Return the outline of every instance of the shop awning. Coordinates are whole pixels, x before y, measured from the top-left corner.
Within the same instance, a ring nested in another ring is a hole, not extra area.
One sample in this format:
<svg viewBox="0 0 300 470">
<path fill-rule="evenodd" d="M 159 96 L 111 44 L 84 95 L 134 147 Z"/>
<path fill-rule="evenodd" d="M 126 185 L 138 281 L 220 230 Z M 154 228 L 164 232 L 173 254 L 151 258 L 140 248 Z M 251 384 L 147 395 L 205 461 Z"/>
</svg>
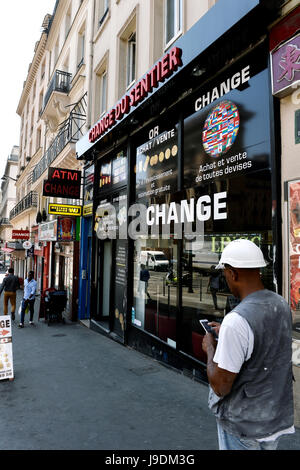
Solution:
<svg viewBox="0 0 300 470">
<path fill-rule="evenodd" d="M 11 253 L 15 251 L 14 249 L 10 248 L 1 248 L 1 251 L 7 253 Z"/>
</svg>

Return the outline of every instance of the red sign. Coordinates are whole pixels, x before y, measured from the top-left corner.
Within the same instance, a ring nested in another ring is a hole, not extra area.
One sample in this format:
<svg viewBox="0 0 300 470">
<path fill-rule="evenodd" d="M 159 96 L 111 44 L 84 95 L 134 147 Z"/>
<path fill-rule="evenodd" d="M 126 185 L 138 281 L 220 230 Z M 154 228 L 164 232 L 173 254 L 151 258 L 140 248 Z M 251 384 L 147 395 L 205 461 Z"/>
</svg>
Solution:
<svg viewBox="0 0 300 470">
<path fill-rule="evenodd" d="M 80 199 L 80 184 L 73 184 L 62 182 L 57 182 L 46 180 L 44 180 L 43 187 L 43 196 L 53 197 L 57 197 L 75 199 Z"/>
<path fill-rule="evenodd" d="M 174 47 L 153 67 L 151 71 L 134 86 L 128 95 L 125 95 L 118 104 L 91 129 L 89 133 L 89 141 L 92 143 L 96 141 L 99 137 L 123 118 L 125 114 L 129 113 L 131 107 L 135 106 L 146 98 L 148 94 L 152 92 L 154 88 L 158 87 L 160 82 L 164 82 L 164 80 L 172 75 L 178 68 L 182 66 L 182 50 L 176 47 Z"/>
<path fill-rule="evenodd" d="M 30 232 L 27 230 L 12 230 L 12 239 L 19 240 L 29 240 L 30 236 Z"/>
<path fill-rule="evenodd" d="M 48 180 L 52 182 L 57 182 L 67 184 L 77 185 L 80 186 L 81 180 L 81 171 L 57 168 L 50 167 L 48 171 Z"/>
</svg>

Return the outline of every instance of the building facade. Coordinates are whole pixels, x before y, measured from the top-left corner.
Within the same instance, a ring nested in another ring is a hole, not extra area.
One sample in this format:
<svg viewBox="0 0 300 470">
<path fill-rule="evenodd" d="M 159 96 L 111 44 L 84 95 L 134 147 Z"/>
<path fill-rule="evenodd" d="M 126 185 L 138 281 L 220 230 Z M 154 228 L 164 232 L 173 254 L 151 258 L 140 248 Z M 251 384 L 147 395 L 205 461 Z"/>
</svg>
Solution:
<svg viewBox="0 0 300 470">
<path fill-rule="evenodd" d="M 1 179 L 1 191 L 0 214 L 0 228 L 1 250 L 1 257 L 0 261 L 3 268 L 11 267 L 11 257 L 14 250 L 12 246 L 8 246 L 13 243 L 12 236 L 12 226 L 9 219 L 10 215 L 10 212 L 15 205 L 16 201 L 16 190 L 15 183 L 18 170 L 19 148 L 17 145 L 12 148 L 11 154 L 8 156 L 5 168 L 4 173 Z"/>
<path fill-rule="evenodd" d="M 78 207 L 81 203 L 81 195 L 80 191 L 75 194 L 71 191 L 62 193 L 60 185 L 53 181 L 47 186 L 51 169 L 60 169 L 63 178 L 67 169 L 80 172 L 82 164 L 76 158 L 75 143 L 83 134 L 82 129 L 86 121 L 87 95 L 87 82 L 90 68 L 88 48 L 92 18 L 92 4 L 86 0 L 80 1 L 56 0 L 53 13 L 44 18 L 41 37 L 36 45 L 17 111 L 21 118 L 20 159 L 17 187 L 17 203 L 11 212 L 10 219 L 14 227 L 19 230 L 24 229 L 30 231 L 31 250 L 24 250 L 15 258 L 20 275 L 25 274 L 29 267 L 35 269 L 39 290 L 43 293 L 48 289 L 66 290 L 68 296 L 67 315 L 72 321 L 78 318 L 78 276 L 80 219 L 69 216 L 59 206 Z"/>
<path fill-rule="evenodd" d="M 270 32 L 270 44 L 272 91 L 280 109 L 281 173 L 280 181 L 282 198 L 281 203 L 283 254 L 283 295 L 289 301 L 293 315 L 293 358 L 295 382 L 296 422 L 300 424 L 300 404 L 299 400 L 300 392 L 299 382 L 300 376 L 300 302 L 299 253 L 300 241 L 299 234 L 300 174 L 299 160 L 300 152 L 300 44 L 299 26 L 300 10 L 299 2 L 290 2 L 282 9 L 282 16 L 273 26 Z"/>
<path fill-rule="evenodd" d="M 93 50 L 93 72 L 89 102 L 90 128 L 76 146 L 78 159 L 85 161 L 84 188 L 85 216 L 82 221 L 80 318 L 88 319 L 92 328 L 182 370 L 202 380 L 206 381 L 205 366 L 206 358 L 201 346 L 203 335 L 199 319 L 221 320 L 237 301 L 232 297 L 222 276 L 217 276 L 214 268 L 226 243 L 238 237 L 245 237 L 256 242 L 263 250 L 269 266 L 262 271 L 266 287 L 282 291 L 281 214 L 275 209 L 280 207 L 280 150 L 275 135 L 275 127 L 280 115 L 272 98 L 269 59 L 268 27 L 280 17 L 279 2 L 244 2 L 236 9 L 236 2 L 220 1 L 214 3 L 176 1 L 151 2 L 98 2 L 101 7 L 96 17 Z"/>
</svg>

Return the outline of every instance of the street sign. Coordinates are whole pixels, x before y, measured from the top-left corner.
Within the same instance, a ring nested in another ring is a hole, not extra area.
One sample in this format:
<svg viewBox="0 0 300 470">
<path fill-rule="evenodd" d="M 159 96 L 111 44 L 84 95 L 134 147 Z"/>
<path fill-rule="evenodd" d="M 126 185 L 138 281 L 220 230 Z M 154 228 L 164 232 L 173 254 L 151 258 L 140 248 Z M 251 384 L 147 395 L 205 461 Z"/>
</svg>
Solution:
<svg viewBox="0 0 300 470">
<path fill-rule="evenodd" d="M 82 216 L 82 206 L 74 205 L 67 205 L 59 204 L 49 203 L 48 208 L 48 214 L 61 215 L 72 215 L 78 217 Z"/>
<path fill-rule="evenodd" d="M 32 243 L 30 241 L 26 241 L 24 242 L 23 243 L 23 248 L 28 250 L 32 247 Z"/>
<path fill-rule="evenodd" d="M 19 240 L 29 240 L 30 236 L 30 234 L 29 230 L 12 230 L 12 239 Z"/>
<path fill-rule="evenodd" d="M 12 343 L 12 339 L 11 316 L 7 315 L 5 316 L 0 316 L 0 380 L 10 379 L 14 379 L 13 362 Z"/>
</svg>

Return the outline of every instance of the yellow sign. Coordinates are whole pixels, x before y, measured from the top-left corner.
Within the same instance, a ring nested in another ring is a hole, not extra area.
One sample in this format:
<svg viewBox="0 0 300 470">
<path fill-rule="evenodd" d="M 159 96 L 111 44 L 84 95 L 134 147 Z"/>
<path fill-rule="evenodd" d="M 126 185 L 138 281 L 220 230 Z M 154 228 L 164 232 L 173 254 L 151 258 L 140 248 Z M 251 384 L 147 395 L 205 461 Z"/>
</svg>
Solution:
<svg viewBox="0 0 300 470">
<path fill-rule="evenodd" d="M 57 204 L 49 203 L 48 208 L 48 214 L 61 215 L 70 215 L 74 216 L 81 217 L 82 213 L 82 206 L 65 205 L 61 204 Z"/>
<path fill-rule="evenodd" d="M 93 211 L 93 204 L 87 204 L 89 205 L 84 205 L 83 208 L 83 216 L 86 217 L 92 215 Z"/>
</svg>

